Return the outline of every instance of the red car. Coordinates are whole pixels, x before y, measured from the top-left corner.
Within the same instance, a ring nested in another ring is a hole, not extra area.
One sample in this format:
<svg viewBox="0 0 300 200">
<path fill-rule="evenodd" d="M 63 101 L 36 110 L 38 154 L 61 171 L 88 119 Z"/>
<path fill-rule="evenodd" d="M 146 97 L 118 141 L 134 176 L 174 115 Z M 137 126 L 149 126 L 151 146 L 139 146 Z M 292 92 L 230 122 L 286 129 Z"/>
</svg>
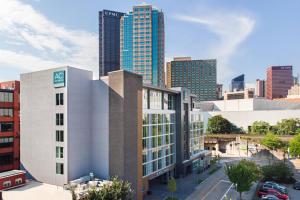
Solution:
<svg viewBox="0 0 300 200">
<path fill-rule="evenodd" d="M 270 194 L 271 195 L 273 195 L 279 198 L 280 199 L 285 200 L 289 200 L 289 196 L 285 194 L 281 194 L 281 193 L 273 189 L 268 189 L 260 188 L 258 192 L 257 193 L 258 197 L 262 197 L 262 196 Z"/>
</svg>

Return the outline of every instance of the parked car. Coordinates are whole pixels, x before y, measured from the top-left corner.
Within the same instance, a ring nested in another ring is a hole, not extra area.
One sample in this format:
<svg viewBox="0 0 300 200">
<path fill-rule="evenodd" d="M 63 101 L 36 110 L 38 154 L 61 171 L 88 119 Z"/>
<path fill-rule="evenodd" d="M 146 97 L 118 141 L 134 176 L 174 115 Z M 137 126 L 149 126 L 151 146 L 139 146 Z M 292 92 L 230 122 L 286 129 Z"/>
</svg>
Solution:
<svg viewBox="0 0 300 200">
<path fill-rule="evenodd" d="M 273 189 L 269 189 L 261 187 L 257 193 L 258 197 L 262 197 L 268 195 L 273 195 L 282 200 L 289 200 L 289 196 L 286 194 L 281 193 L 278 191 Z"/>
<path fill-rule="evenodd" d="M 264 200 L 281 200 L 279 198 L 274 195 L 265 195 L 264 197 L 263 195 L 261 199 Z"/>
<path fill-rule="evenodd" d="M 276 190 L 281 193 L 286 194 L 288 194 L 288 191 L 286 187 L 273 182 L 265 182 L 262 187 L 266 189 L 272 189 Z"/>
<path fill-rule="evenodd" d="M 300 190 L 300 181 L 296 182 L 295 182 L 293 187 L 295 188 L 293 189 Z"/>
</svg>

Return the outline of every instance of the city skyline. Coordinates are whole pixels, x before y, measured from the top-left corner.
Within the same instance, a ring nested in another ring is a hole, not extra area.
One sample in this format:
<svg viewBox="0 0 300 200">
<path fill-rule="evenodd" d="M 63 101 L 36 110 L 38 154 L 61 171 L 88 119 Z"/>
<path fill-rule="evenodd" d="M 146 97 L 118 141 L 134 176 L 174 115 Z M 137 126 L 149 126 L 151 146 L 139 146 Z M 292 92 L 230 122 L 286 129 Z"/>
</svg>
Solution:
<svg viewBox="0 0 300 200">
<path fill-rule="evenodd" d="M 217 58 L 218 83 L 223 83 L 225 88 L 229 86 L 229 81 L 238 74 L 244 73 L 246 77 L 246 83 L 254 83 L 257 78 L 266 79 L 266 67 L 273 65 L 293 65 L 295 76 L 299 71 L 300 61 L 296 58 L 300 50 L 297 44 L 300 29 L 294 26 L 299 15 L 296 11 L 300 4 L 295 1 L 284 3 L 277 1 L 272 1 L 272 8 L 268 2 L 264 3 L 257 1 L 249 3 L 235 1 L 231 2 L 227 1 L 220 3 L 216 1 L 192 1 L 187 4 L 181 1 L 172 4 L 170 1 L 147 1 L 147 3 L 162 9 L 165 15 L 166 61 L 170 61 L 174 56 L 190 56 L 194 59 L 210 59 Z M 108 9 L 123 12 L 130 10 L 132 6 L 141 4 L 141 1 L 125 2 L 119 1 L 113 4 L 108 1 L 97 2 L 90 0 L 88 5 L 83 1 L 75 2 L 70 8 L 71 2 L 26 0 L 22 1 L 12 0 L 8 2 L 0 1 L 0 30 L 0 60 L 1 68 L 0 81 L 19 79 L 19 74 L 27 72 L 49 68 L 54 66 L 67 65 L 88 69 L 98 73 L 98 12 L 103 9 Z M 280 11 L 289 9 L 289 15 L 283 15 Z M 60 12 L 68 8 L 69 12 Z"/>
</svg>

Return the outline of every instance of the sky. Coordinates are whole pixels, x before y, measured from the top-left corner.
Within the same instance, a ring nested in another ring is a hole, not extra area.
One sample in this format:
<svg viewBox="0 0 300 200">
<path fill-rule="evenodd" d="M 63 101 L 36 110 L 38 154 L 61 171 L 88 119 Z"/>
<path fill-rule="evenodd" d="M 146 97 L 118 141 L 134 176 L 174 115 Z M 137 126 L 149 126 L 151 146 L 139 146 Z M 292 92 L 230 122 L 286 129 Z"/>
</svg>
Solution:
<svg viewBox="0 0 300 200">
<path fill-rule="evenodd" d="M 182 0 L 159 0 L 155 1 L 117 0 L 0 0 L 0 81 L 19 79 L 19 74 L 23 73 L 67 65 L 94 71 L 94 77 L 98 77 L 98 11 L 105 9 L 124 12 L 128 12 L 134 5 L 138 5 L 144 2 L 163 10 L 165 17 L 165 49 L 166 61 L 170 61 L 175 56 L 190 56 L 194 59 L 217 59 L 217 80 L 227 88 L 231 79 L 240 74 L 245 74 L 247 83 L 252 87 L 257 78 L 266 79 L 266 68 L 271 65 L 294 65 L 294 76 L 300 72 L 300 0 Z"/>
</svg>

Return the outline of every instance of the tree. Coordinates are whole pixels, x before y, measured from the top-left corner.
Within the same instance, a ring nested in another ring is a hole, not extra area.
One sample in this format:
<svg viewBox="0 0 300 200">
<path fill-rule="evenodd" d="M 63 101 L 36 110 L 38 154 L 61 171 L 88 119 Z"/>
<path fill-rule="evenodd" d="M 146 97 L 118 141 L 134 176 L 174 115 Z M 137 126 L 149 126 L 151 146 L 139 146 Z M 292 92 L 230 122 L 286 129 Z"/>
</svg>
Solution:
<svg viewBox="0 0 300 200">
<path fill-rule="evenodd" d="M 242 199 L 242 193 L 246 191 L 249 191 L 252 185 L 252 183 L 259 180 L 261 176 L 261 171 L 259 167 L 253 161 L 249 161 L 244 159 L 242 160 L 236 164 L 226 164 L 225 169 L 225 171 L 230 181 L 234 184 L 237 191 L 240 195 L 240 199 Z"/>
<path fill-rule="evenodd" d="M 300 134 L 299 134 L 293 138 L 290 142 L 290 152 L 291 156 L 295 157 L 299 157 L 300 155 Z"/>
<path fill-rule="evenodd" d="M 174 177 L 171 177 L 168 182 L 168 189 L 170 193 L 171 191 L 172 196 L 172 200 L 174 199 L 174 192 L 176 192 L 177 188 L 176 183 L 176 179 L 175 181 Z"/>
<path fill-rule="evenodd" d="M 216 115 L 216 116 L 210 118 L 208 121 L 207 129 L 208 133 L 217 134 L 219 134 L 230 133 L 232 129 L 232 125 L 228 120 L 224 118 L 220 115 Z"/>
<path fill-rule="evenodd" d="M 281 135 L 294 135 L 298 133 L 299 133 L 300 129 L 300 121 L 297 117 L 296 119 L 283 119 L 282 121 L 278 122 L 276 126 L 275 125 L 276 133 L 276 134 Z"/>
<path fill-rule="evenodd" d="M 120 180 L 116 177 L 114 177 L 111 179 L 111 183 L 105 184 L 100 188 L 94 188 L 88 191 L 87 195 L 82 199 L 87 200 L 104 200 L 102 199 L 109 200 L 131 200 L 132 198 L 133 190 L 131 189 L 131 185 L 129 182 Z"/>
<path fill-rule="evenodd" d="M 287 165 L 281 162 L 278 162 L 271 165 L 262 166 L 262 170 L 263 178 L 265 181 L 273 181 L 281 183 L 289 183 L 293 182 L 293 173 L 291 168 Z"/>
<path fill-rule="evenodd" d="M 270 129 L 271 125 L 270 127 L 270 124 L 264 121 L 256 121 L 252 123 L 251 128 L 251 133 L 255 134 L 264 135 L 268 133 Z"/>
<path fill-rule="evenodd" d="M 262 139 L 261 144 L 266 147 L 270 150 L 276 150 L 276 151 L 281 148 L 282 148 L 283 144 L 283 143 L 278 136 L 273 134 L 274 133 L 269 133 Z M 272 156 L 274 159 L 273 155 L 272 153 Z M 270 159 L 269 162 L 270 164 Z"/>
</svg>

